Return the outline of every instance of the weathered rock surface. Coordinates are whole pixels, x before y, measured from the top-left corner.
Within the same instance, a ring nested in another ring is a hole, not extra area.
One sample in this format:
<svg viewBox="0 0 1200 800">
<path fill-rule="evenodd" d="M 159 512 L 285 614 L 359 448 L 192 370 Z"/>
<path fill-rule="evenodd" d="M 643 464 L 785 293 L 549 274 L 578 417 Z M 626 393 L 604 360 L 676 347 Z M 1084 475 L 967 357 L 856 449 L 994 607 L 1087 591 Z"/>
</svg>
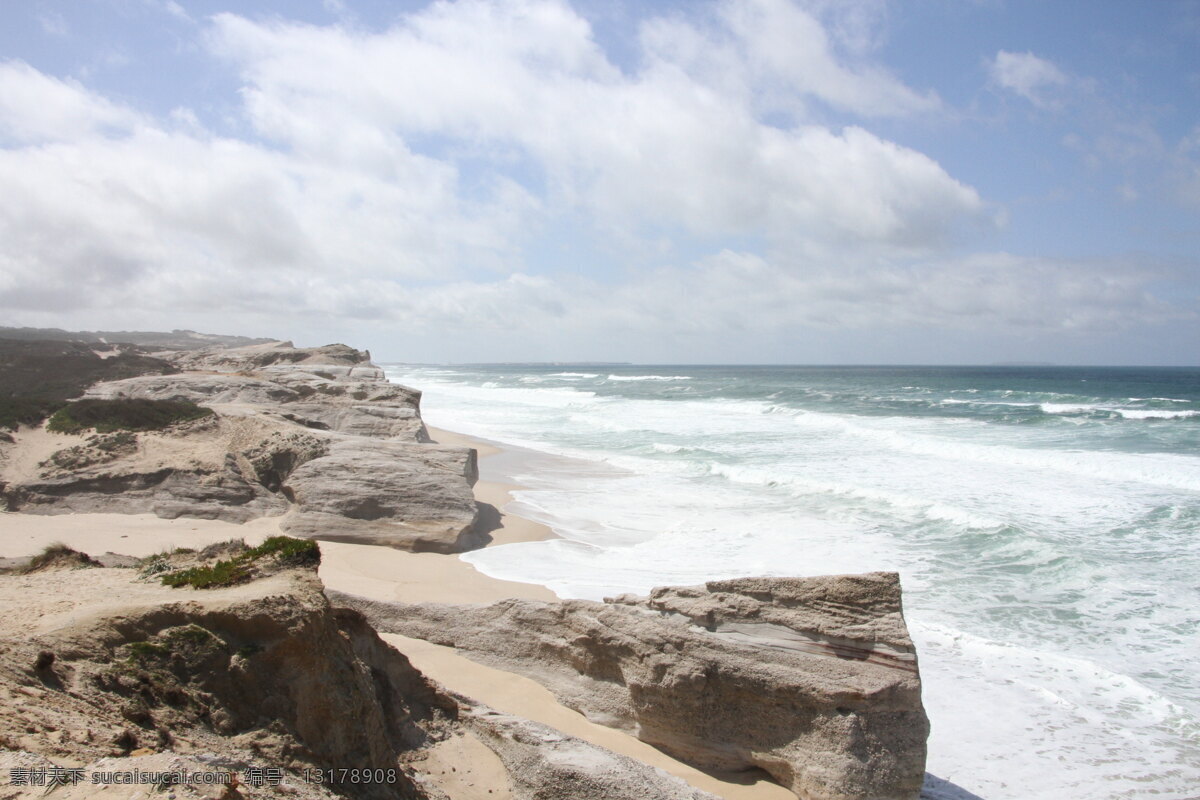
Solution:
<svg viewBox="0 0 1200 800">
<path fill-rule="evenodd" d="M 485 544 L 485 534 L 477 531 L 479 514 L 471 489 L 477 477 L 473 451 L 432 445 L 419 413 L 420 391 L 389 383 L 365 353 L 342 345 L 301 349 L 284 342 L 236 348 L 211 348 L 167 355 L 191 371 L 176 374 L 148 375 L 96 384 L 87 391 L 87 398 L 189 401 L 216 410 L 215 416 L 152 433 L 94 436 L 82 442 L 63 438 L 63 447 L 32 469 L 14 470 L 0 463 L 0 496 L 8 510 L 41 513 L 101 512 L 152 513 L 169 518 L 188 516 L 237 522 L 291 511 L 284 526 L 296 535 L 433 552 L 458 552 Z M 14 440 L 0 448 L 21 449 Z"/>
<path fill-rule="evenodd" d="M 550 727 L 492 710 L 485 706 L 469 707 L 461 709 L 459 721 L 500 758 L 510 777 L 513 797 L 517 800 L 560 800 L 564 798 L 603 798 L 610 800 L 720 800 L 715 795 L 696 789 L 680 779 L 672 777 L 639 762 L 562 733 Z"/>
<path fill-rule="evenodd" d="M 119 399 L 123 398 L 178 401 L 184 400 L 204 405 L 238 403 L 267 406 L 298 401 L 301 395 L 279 383 L 258 378 L 238 375 L 195 373 L 182 373 L 168 376 L 144 376 L 123 380 L 100 383 L 87 390 L 84 397 L 104 399 Z"/>
<path fill-rule="evenodd" d="M 108 513 L 153 513 L 163 518 L 192 517 L 242 522 L 263 516 L 283 514 L 290 505 L 277 489 L 293 468 L 328 451 L 324 439 L 285 421 L 264 417 L 227 417 L 213 416 L 178 425 L 165 431 L 89 437 L 74 445 L 72 437 L 64 437 L 64 446 L 30 474 L 0 484 L 0 494 L 10 511 L 49 514 L 93 512 Z M 40 432 L 41 437 L 52 438 L 57 435 Z"/>
<path fill-rule="evenodd" d="M 441 737 L 457 715 L 457 703 L 431 684 L 399 653 L 382 641 L 357 612 L 331 608 L 312 569 L 285 569 L 249 583 L 211 590 L 170 589 L 127 569 L 81 569 L 22 576 L 0 576 L 0 594 L 21 608 L 33 610 L 37 591 L 53 591 L 53 604 L 69 598 L 69 612 L 42 616 L 37 627 L 0 625 L 0 736 L 8 747 L 77 762 L 130 754 L 134 750 L 216 753 L 241 771 L 249 765 L 283 767 L 295 775 L 305 768 L 392 770 L 394 783 L 346 782 L 334 787 L 346 796 L 367 799 L 431 797 L 414 784 L 405 760 L 432 738 Z"/>
<path fill-rule="evenodd" d="M 141 772 L 236 773 L 241 789 L 180 784 L 163 792 L 184 800 L 289 797 L 295 800 L 490 797 L 524 800 L 599 798 L 606 800 L 717 800 L 663 772 L 547 727 L 444 692 L 378 636 L 358 611 L 330 606 L 312 569 L 268 560 L 248 583 L 206 590 L 170 589 L 132 569 L 70 568 L 95 561 L 73 552 L 28 574 L 0 574 L 0 600 L 10 611 L 0 628 L 0 768 L 48 769 L 81 764 L 82 782 L 54 789 L 53 796 L 72 800 L 145 798 L 154 786 L 91 785 L 93 774 Z M 466 768 L 463 757 L 489 760 L 500 768 L 484 774 L 494 781 L 461 795 L 451 772 Z M 323 787 L 311 781 L 312 770 L 376 770 L 394 778 L 389 784 L 355 778 Z M 209 554 L 160 556 L 169 569 L 234 555 L 238 547 L 220 544 Z M 283 769 L 281 785 L 246 785 L 250 768 Z M 0 776 L 0 797 L 41 798 L 46 786 L 6 786 Z M 468 741 L 476 750 L 453 746 Z"/>
<path fill-rule="evenodd" d="M 309 461 L 292 471 L 281 488 L 296 506 L 281 525 L 292 534 L 328 540 L 391 546 L 415 551 L 458 552 L 482 545 L 474 528 L 479 513 L 471 488 L 478 478 L 475 451 L 465 448 L 429 444 L 423 445 L 345 437 L 333 443 L 327 456 Z"/>
<path fill-rule="evenodd" d="M 621 597 L 604 603 L 572 600 L 554 604 L 514 599 L 486 606 L 408 605 L 385 604 L 338 594 L 333 602 L 362 610 L 377 629 L 453 646 L 483 663 L 527 675 L 547 686 L 563 702 L 601 723 L 626 729 L 677 758 L 704 767 L 732 770 L 760 767 L 802 797 L 823 800 L 917 798 L 923 782 L 928 722 L 922 707 L 916 657 L 903 620 L 898 576 L 891 573 L 798 579 L 762 578 L 711 582 L 702 587 L 656 589 L 648 598 Z"/>
<path fill-rule="evenodd" d="M 430 441 L 419 414 L 420 391 L 386 382 L 381 376 L 378 380 L 324 378 L 288 365 L 287 372 L 276 372 L 271 377 L 191 372 L 165 376 L 148 376 L 98 384 L 87 391 L 85 397 L 107 399 L 184 400 L 208 406 L 252 406 L 258 411 L 271 413 L 305 427 L 377 438 Z M 235 413 L 238 408 L 220 408 L 227 413 Z"/>
<path fill-rule="evenodd" d="M 313 368 L 336 367 L 351 369 L 378 370 L 370 361 L 369 351 L 360 351 L 343 344 L 336 344 L 313 348 L 295 348 L 291 342 L 282 341 L 269 343 L 237 347 L 217 347 L 185 351 L 174 354 L 171 360 L 184 370 L 250 371 L 272 368 L 294 369 L 294 364 Z"/>
</svg>

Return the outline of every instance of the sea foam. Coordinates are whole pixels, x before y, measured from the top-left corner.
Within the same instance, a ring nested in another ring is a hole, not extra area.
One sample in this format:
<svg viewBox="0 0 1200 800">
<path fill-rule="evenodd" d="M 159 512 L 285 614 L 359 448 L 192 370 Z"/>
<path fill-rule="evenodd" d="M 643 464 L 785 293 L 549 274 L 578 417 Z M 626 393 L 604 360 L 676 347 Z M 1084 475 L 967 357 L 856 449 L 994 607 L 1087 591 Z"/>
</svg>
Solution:
<svg viewBox="0 0 1200 800">
<path fill-rule="evenodd" d="M 592 598 L 741 575 L 809 575 L 885 569 L 901 572 L 908 623 L 918 644 L 932 729 L 929 770 L 987 799 L 1184 797 L 1200 780 L 1200 696 L 1191 655 L 1200 651 L 1200 620 L 1194 600 L 1194 575 L 1200 572 L 1200 424 L 1200 398 L 1187 400 L 1181 386 L 1200 383 L 1165 372 L 1160 385 L 1104 392 L 1111 375 L 1065 376 L 1034 372 L 1000 386 L 973 373 L 937 371 L 891 377 L 867 371 L 688 369 L 596 379 L 570 386 L 520 380 L 546 375 L 515 370 L 390 371 L 391 377 L 424 389 L 423 415 L 434 425 L 570 457 L 514 479 L 525 486 L 507 510 L 548 524 L 562 539 L 489 548 L 462 557 L 490 576 L 547 585 L 561 596 Z M 666 392 L 686 378 L 690 393 Z"/>
</svg>

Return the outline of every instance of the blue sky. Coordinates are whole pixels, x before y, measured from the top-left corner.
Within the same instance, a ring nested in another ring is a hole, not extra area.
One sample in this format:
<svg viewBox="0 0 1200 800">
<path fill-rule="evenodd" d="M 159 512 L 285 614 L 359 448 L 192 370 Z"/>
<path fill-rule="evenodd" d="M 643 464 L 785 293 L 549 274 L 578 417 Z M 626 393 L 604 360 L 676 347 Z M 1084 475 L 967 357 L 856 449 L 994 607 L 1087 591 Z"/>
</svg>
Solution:
<svg viewBox="0 0 1200 800">
<path fill-rule="evenodd" d="M 1197 364 L 1200 341 L 1200 2 L 1004 2 L 1000 0 L 759 0 L 645 3 L 540 1 L 220 3 L 213 0 L 49 0 L 7 4 L 0 38 L 0 277 L 0 317 L 6 324 L 101 329 L 187 328 L 366 346 L 381 360 L 622 360 L 656 363 L 985 363 L 1020 360 L 1094 364 Z"/>
</svg>

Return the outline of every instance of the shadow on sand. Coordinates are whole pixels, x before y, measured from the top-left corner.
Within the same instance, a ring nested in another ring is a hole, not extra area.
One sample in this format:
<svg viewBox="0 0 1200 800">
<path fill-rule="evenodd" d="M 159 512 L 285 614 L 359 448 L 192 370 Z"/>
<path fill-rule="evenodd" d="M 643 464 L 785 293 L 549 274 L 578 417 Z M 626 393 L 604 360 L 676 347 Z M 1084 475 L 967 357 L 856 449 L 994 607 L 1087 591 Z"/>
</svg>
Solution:
<svg viewBox="0 0 1200 800">
<path fill-rule="evenodd" d="M 478 512 L 471 534 L 480 548 L 494 541 L 491 532 L 503 526 L 502 513 L 493 505 L 488 503 L 476 501 Z"/>
<path fill-rule="evenodd" d="M 984 798 L 953 783 L 927 772 L 920 796 L 921 800 L 984 800 Z"/>
</svg>

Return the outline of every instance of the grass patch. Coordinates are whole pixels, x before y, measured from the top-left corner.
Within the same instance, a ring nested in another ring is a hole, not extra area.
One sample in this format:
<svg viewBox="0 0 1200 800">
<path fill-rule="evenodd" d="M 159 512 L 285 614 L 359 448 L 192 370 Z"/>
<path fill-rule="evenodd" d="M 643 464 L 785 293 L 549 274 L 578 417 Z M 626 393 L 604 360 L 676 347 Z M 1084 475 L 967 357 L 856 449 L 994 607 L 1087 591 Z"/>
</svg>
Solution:
<svg viewBox="0 0 1200 800">
<path fill-rule="evenodd" d="M 60 408 L 66 401 L 40 398 L 0 397 L 0 429 L 14 430 L 20 425 L 32 426 L 37 424 Z"/>
<path fill-rule="evenodd" d="M 254 565 L 262 559 L 273 556 L 276 564 L 286 567 L 316 564 L 320 561 L 319 547 L 316 541 L 283 536 L 272 536 L 254 548 L 248 548 L 227 559 L 221 559 L 210 565 L 200 565 L 160 576 L 164 584 L 173 587 L 191 586 L 198 589 L 215 588 L 237 584 L 252 579 Z"/>
<path fill-rule="evenodd" d="M 69 399 L 80 396 L 87 387 L 99 381 L 116 380 L 146 374 L 169 374 L 178 372 L 177 368 L 165 361 L 131 352 L 123 352 L 113 358 L 103 359 L 93 353 L 90 345 L 78 342 L 38 340 L 17 340 L 0 337 L 0 429 L 14 429 L 19 425 L 36 425 L 63 406 Z"/>
<path fill-rule="evenodd" d="M 245 555 L 254 560 L 269 555 L 276 555 L 279 561 L 290 564 L 319 563 L 320 559 L 319 547 L 316 541 L 308 539 L 300 539 L 284 536 L 273 536 L 268 538 L 260 545 L 247 551 Z"/>
<path fill-rule="evenodd" d="M 152 658 L 164 657 L 170 654 L 170 649 L 163 645 L 148 641 L 139 641 L 128 644 L 131 659 L 141 660 Z"/>
<path fill-rule="evenodd" d="M 110 434 L 99 434 L 91 436 L 81 445 L 74 446 L 56 452 L 46 461 L 39 466 L 52 466 L 65 470 L 75 470 L 106 462 L 135 451 L 138 443 L 137 435 L 131 432 L 123 431 Z"/>
<path fill-rule="evenodd" d="M 197 645 L 202 645 L 210 643 L 215 638 L 213 634 L 207 630 L 195 624 L 192 624 L 185 627 L 175 629 L 169 632 L 168 637 L 169 640 L 189 643 Z"/>
<path fill-rule="evenodd" d="M 23 570 L 25 572 L 33 572 L 60 565 L 75 568 L 79 568 L 100 566 L 99 562 L 92 559 L 86 554 L 75 550 L 64 543 L 56 542 L 45 547 L 40 554 L 34 556 Z"/>
<path fill-rule="evenodd" d="M 64 406 L 52 415 L 47 426 L 48 430 L 61 433 L 78 433 L 91 428 L 100 433 L 158 430 L 176 423 L 205 417 L 214 414 L 212 410 L 187 401 L 176 401 L 137 399 L 104 400 L 98 399 L 82 399 Z"/>
<path fill-rule="evenodd" d="M 161 580 L 165 585 L 177 588 L 183 586 L 191 586 L 198 589 L 214 588 L 233 585 L 247 580 L 252 576 L 248 565 L 232 560 L 221 560 L 210 566 L 206 565 L 195 567 L 161 576 Z"/>
</svg>

